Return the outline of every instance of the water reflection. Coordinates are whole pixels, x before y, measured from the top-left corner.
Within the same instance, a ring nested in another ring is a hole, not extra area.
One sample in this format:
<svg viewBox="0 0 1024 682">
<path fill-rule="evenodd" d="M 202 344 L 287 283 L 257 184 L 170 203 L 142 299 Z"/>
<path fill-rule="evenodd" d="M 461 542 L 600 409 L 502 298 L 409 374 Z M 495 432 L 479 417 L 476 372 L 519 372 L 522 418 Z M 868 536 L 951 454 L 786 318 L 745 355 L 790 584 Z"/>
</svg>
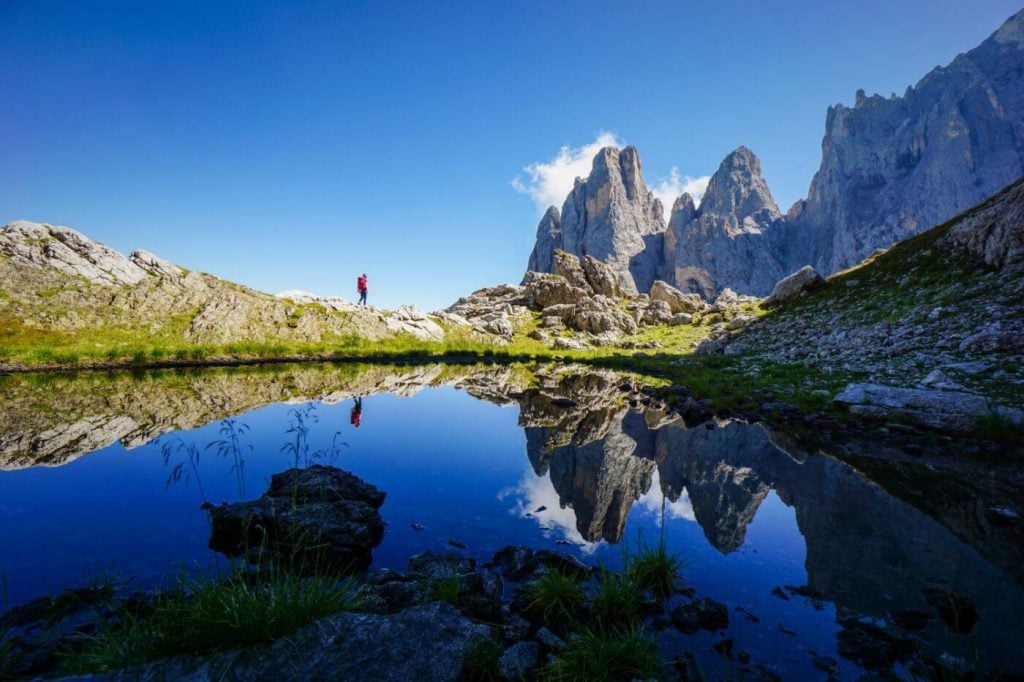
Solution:
<svg viewBox="0 0 1024 682">
<path fill-rule="evenodd" d="M 982 521 L 964 523 L 964 507 L 937 494 L 896 495 L 839 459 L 805 451 L 760 425 L 725 420 L 689 428 L 667 407 L 636 392 L 637 378 L 609 372 L 543 367 L 531 372 L 521 367 L 389 367 L 348 365 L 243 371 L 92 375 L 75 378 L 10 377 L 0 380 L 5 406 L 0 424 L 0 469 L 59 466 L 116 441 L 131 450 L 158 437 L 170 482 L 193 485 L 205 502 L 204 465 L 211 456 L 227 463 L 238 500 L 259 496 L 262 482 L 249 479 L 249 466 L 258 456 L 275 457 L 275 469 L 343 460 L 350 447 L 341 426 L 373 430 L 382 416 L 375 408 L 373 421 L 363 421 L 364 397 L 381 393 L 409 397 L 428 387 L 452 386 L 488 403 L 515 407 L 526 450 L 515 475 L 505 477 L 497 495 L 505 515 L 531 526 L 540 537 L 568 543 L 587 555 L 624 541 L 636 516 L 696 523 L 712 551 L 724 558 L 738 558 L 748 546 L 752 525 L 772 499 L 790 508 L 802 540 L 808 591 L 834 603 L 837 613 L 891 619 L 906 611 L 934 612 L 924 597 L 936 585 L 970 598 L 983 616 L 961 644 L 980 647 L 992 665 L 1016 669 L 1014 642 L 1024 641 L 1020 579 L 1021 549 Z M 403 494 L 422 510 L 431 498 L 463 524 L 460 539 L 488 536 L 496 543 L 535 541 L 467 502 L 461 508 L 450 499 L 474 494 L 483 483 L 458 471 L 456 465 L 440 459 L 431 479 L 411 472 L 404 489 L 388 489 L 390 505 L 402 505 Z M 286 404 L 283 423 L 271 434 L 257 434 L 239 415 L 262 405 Z M 424 547 L 423 518 L 402 518 L 407 537 L 396 526 L 387 533 L 405 543 L 405 556 Z M 948 646 L 953 635 L 934 618 L 924 630 L 937 650 Z M 181 432 L 214 423 L 216 436 L 199 442 Z M 322 425 L 319 418 L 332 404 L 339 407 Z M 402 424 L 384 425 L 397 433 Z M 397 516 L 402 507 L 386 507 Z"/>
</svg>

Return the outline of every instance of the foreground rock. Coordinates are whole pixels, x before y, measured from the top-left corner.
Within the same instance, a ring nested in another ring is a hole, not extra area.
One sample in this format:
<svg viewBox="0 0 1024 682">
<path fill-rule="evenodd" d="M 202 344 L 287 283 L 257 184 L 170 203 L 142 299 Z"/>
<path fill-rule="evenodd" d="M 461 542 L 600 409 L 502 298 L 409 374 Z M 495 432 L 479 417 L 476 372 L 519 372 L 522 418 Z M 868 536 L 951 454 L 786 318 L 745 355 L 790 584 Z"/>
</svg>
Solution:
<svg viewBox="0 0 1024 682">
<path fill-rule="evenodd" d="M 822 276 L 810 266 L 805 266 L 799 270 L 777 282 L 766 300 L 766 304 L 773 305 L 795 300 L 806 292 L 822 286 L 826 283 Z"/>
<path fill-rule="evenodd" d="M 207 505 L 212 525 L 210 547 L 230 557 L 245 556 L 255 559 L 266 555 L 278 562 L 299 563 L 299 568 L 310 570 L 327 565 L 347 570 L 358 570 L 369 565 L 372 551 L 383 539 L 384 526 L 378 510 L 386 495 L 352 474 L 333 467 L 314 465 L 304 469 L 292 469 L 272 476 L 269 490 L 257 500 L 216 506 Z"/>
<path fill-rule="evenodd" d="M 979 418 L 994 415 L 1019 425 L 1024 424 L 1024 411 L 999 405 L 984 397 L 960 391 L 951 391 L 904 388 L 872 384 L 856 383 L 849 385 L 834 398 L 835 402 L 846 407 L 852 412 L 868 417 L 887 419 L 903 416 L 936 429 L 969 430 L 975 427 Z"/>
<path fill-rule="evenodd" d="M 489 627 L 468 619 L 446 602 L 431 602 L 393 614 L 342 613 L 313 623 L 270 645 L 197 659 L 175 659 L 132 670 L 97 677 L 106 680 L 158 681 L 174 679 L 207 680 L 238 679 L 273 682 L 284 679 L 301 680 L 371 680 L 403 682 L 410 680 L 458 680 L 464 661 L 476 642 L 490 638 Z"/>
</svg>

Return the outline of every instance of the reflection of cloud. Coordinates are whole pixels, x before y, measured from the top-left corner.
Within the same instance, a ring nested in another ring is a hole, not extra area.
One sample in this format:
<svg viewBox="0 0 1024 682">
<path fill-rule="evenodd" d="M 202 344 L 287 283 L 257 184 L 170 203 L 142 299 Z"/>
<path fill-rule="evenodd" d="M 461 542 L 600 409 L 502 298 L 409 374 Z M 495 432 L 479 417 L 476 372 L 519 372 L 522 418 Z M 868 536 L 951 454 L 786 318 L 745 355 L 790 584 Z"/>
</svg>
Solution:
<svg viewBox="0 0 1024 682">
<path fill-rule="evenodd" d="M 558 494 L 548 476 L 536 476 L 532 470 L 528 469 L 519 483 L 500 492 L 498 497 L 502 500 L 512 497 L 515 503 L 509 513 L 520 518 L 530 518 L 536 521 L 546 538 L 567 540 L 585 554 L 593 554 L 604 542 L 587 542 L 576 528 L 576 512 L 570 507 L 561 508 Z M 545 506 L 543 511 L 535 511 Z"/>
<path fill-rule="evenodd" d="M 687 490 L 684 488 L 678 499 L 673 503 L 665 498 L 660 485 L 659 471 L 655 468 L 652 478 L 652 483 L 648 491 L 638 499 L 635 506 L 645 513 L 649 513 L 660 519 L 663 501 L 664 502 L 665 516 L 669 519 L 683 519 L 691 521 L 696 521 Z"/>
</svg>

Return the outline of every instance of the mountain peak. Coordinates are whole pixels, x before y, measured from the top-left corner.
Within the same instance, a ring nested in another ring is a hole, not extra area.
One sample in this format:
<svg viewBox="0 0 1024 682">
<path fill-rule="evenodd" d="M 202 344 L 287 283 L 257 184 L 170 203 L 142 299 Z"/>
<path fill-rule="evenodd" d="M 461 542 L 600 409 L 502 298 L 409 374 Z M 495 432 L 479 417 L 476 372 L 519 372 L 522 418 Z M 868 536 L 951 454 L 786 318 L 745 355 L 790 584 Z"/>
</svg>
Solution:
<svg viewBox="0 0 1024 682">
<path fill-rule="evenodd" d="M 740 146 L 727 155 L 710 181 L 700 207 L 702 214 L 733 215 L 739 220 L 766 208 L 773 214 L 778 214 L 779 210 L 763 177 L 759 159 L 748 147 Z"/>
</svg>

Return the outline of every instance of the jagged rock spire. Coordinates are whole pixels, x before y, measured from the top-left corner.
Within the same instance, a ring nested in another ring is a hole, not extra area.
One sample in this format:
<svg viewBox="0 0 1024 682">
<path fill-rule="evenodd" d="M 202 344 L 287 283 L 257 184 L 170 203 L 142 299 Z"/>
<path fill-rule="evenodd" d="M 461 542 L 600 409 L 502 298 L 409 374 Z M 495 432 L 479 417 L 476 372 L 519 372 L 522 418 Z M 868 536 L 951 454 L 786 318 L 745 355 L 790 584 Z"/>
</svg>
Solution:
<svg viewBox="0 0 1024 682">
<path fill-rule="evenodd" d="M 538 227 L 538 238 L 529 262 L 529 270 L 553 272 L 553 251 L 560 249 L 582 258 L 588 255 L 611 265 L 623 290 L 630 293 L 647 290 L 659 274 L 665 228 L 661 203 L 646 186 L 638 152 L 634 146 L 620 150 L 614 147 L 604 147 L 595 155 L 591 171 L 586 179 L 577 178 L 560 214 L 552 208 L 544 215 Z"/>
</svg>

